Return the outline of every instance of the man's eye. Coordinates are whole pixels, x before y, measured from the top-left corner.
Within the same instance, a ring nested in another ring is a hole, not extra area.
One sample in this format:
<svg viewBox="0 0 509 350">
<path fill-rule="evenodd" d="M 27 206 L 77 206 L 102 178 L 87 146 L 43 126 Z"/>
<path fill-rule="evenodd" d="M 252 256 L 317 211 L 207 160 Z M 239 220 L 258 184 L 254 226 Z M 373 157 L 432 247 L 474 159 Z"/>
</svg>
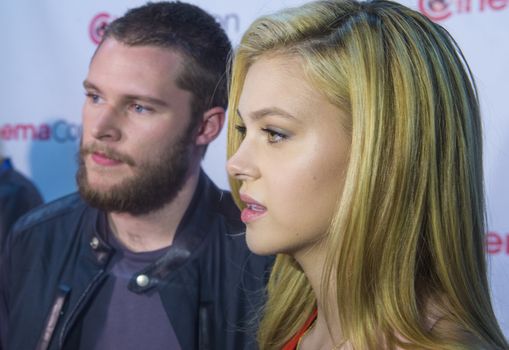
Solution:
<svg viewBox="0 0 509 350">
<path fill-rule="evenodd" d="M 91 93 L 86 93 L 87 99 L 88 97 L 91 101 L 91 102 L 95 104 L 99 103 L 101 99 L 99 95 Z"/>
<path fill-rule="evenodd" d="M 264 131 L 267 135 L 267 141 L 272 144 L 281 142 L 288 138 L 287 135 L 286 135 L 282 133 L 268 128 L 265 128 L 261 130 Z"/>
<path fill-rule="evenodd" d="M 142 105 L 138 104 L 133 104 L 132 106 L 133 110 L 137 113 L 145 113 L 149 111 L 150 110 L 146 107 Z"/>
</svg>

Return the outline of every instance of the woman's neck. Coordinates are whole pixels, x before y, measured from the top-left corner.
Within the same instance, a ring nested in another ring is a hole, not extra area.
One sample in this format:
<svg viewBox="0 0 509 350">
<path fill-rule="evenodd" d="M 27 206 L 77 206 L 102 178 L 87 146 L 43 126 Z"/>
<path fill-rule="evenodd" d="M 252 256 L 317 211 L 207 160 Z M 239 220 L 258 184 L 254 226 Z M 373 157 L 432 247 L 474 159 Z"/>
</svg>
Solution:
<svg viewBox="0 0 509 350">
<path fill-rule="evenodd" d="M 322 281 L 322 275 L 324 271 L 324 267 L 326 252 L 326 248 L 324 242 L 320 242 L 306 250 L 293 255 L 303 270 L 312 288 L 316 298 L 318 311 L 317 318 L 313 325 L 301 340 L 299 350 L 318 349 L 350 349 L 345 346 L 341 346 L 343 339 L 338 312 L 339 308 L 336 296 L 336 285 L 334 281 L 330 279 L 329 287 L 330 291 L 324 297 Z M 326 319 L 326 311 L 328 313 Z"/>
</svg>

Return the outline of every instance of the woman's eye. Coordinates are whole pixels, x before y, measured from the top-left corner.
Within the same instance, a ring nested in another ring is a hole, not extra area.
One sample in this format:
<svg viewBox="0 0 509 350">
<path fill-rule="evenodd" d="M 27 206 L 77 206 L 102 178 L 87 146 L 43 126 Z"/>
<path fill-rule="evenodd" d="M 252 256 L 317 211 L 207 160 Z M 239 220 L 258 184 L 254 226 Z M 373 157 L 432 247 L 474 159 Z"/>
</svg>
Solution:
<svg viewBox="0 0 509 350">
<path fill-rule="evenodd" d="M 237 131 L 237 132 L 243 136 L 245 136 L 246 132 L 246 127 L 242 125 L 236 125 L 235 128 Z"/>
<path fill-rule="evenodd" d="M 278 143 L 284 141 L 286 138 L 287 140 L 287 135 L 286 135 L 282 133 L 271 129 L 265 128 L 261 130 L 264 131 L 267 135 L 267 141 L 270 143 Z"/>
</svg>

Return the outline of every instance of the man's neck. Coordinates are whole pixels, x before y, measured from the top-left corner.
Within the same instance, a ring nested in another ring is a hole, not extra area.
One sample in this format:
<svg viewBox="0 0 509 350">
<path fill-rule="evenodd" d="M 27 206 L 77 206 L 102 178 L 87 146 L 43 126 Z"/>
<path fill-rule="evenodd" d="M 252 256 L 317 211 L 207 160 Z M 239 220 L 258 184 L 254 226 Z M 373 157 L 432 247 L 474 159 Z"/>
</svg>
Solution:
<svg viewBox="0 0 509 350">
<path fill-rule="evenodd" d="M 192 173 L 187 179 L 183 187 L 172 201 L 156 211 L 143 215 L 135 216 L 125 213 L 118 213 L 116 212 L 108 213 L 108 222 L 112 231 L 115 236 L 125 247 L 134 252 L 154 251 L 171 245 L 175 236 L 176 231 L 179 224 L 194 195 L 198 182 L 200 170 Z"/>
</svg>

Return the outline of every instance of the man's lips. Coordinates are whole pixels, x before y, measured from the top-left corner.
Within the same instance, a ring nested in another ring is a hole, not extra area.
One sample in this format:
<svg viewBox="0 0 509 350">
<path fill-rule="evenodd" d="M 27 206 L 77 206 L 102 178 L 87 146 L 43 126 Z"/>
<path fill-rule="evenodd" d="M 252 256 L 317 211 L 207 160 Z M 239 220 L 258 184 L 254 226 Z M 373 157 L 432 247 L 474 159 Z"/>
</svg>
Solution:
<svg viewBox="0 0 509 350">
<path fill-rule="evenodd" d="M 114 166 L 122 164 L 125 164 L 132 167 L 137 166 L 133 159 L 129 156 L 118 151 L 112 149 L 103 145 L 92 143 L 91 144 L 81 145 L 80 150 L 80 158 L 83 160 L 89 156 L 90 156 L 92 162 L 98 165 L 105 166 Z"/>
<path fill-rule="evenodd" d="M 98 152 L 92 152 L 91 155 L 92 160 L 96 163 L 103 166 L 113 166 L 118 165 L 122 163 L 121 161 L 110 158 L 103 154 Z"/>
<path fill-rule="evenodd" d="M 255 220 L 259 219 L 267 214 L 267 208 L 249 196 L 244 194 L 240 194 L 240 200 L 246 204 L 246 208 L 243 209 L 241 213 L 241 220 L 246 224 Z"/>
</svg>

